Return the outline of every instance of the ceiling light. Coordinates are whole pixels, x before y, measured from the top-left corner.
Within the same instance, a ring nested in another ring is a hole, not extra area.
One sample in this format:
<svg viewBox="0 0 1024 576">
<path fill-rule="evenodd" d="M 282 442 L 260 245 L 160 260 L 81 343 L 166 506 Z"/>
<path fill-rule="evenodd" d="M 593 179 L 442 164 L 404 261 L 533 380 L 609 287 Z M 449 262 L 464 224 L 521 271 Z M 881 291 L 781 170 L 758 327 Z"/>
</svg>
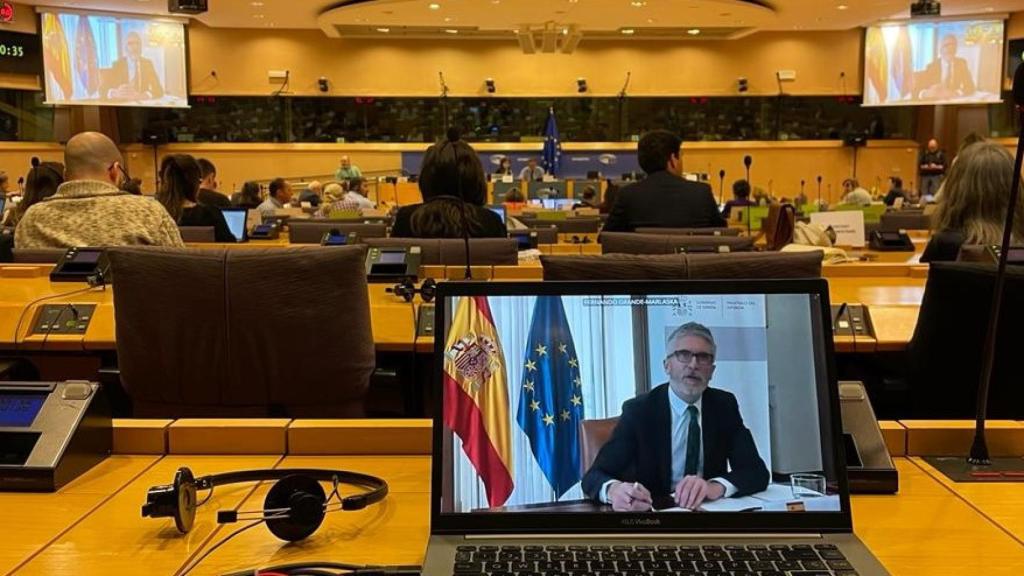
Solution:
<svg viewBox="0 0 1024 576">
<path fill-rule="evenodd" d="M 456 29 L 445 29 L 444 32 L 448 34 L 457 34 L 460 32 Z"/>
<path fill-rule="evenodd" d="M 430 10 L 438 10 L 441 8 L 440 4 L 436 3 L 432 3 L 428 5 L 428 6 Z"/>
<path fill-rule="evenodd" d="M 842 11 L 848 9 L 848 6 L 844 4 L 841 4 L 837 6 L 837 9 Z"/>
<path fill-rule="evenodd" d="M 640 8 L 645 6 L 647 1 L 643 0 L 632 0 L 630 4 L 634 7 L 636 8 Z"/>
<path fill-rule="evenodd" d="M 694 36 L 701 34 L 701 30 L 696 28 L 691 29 L 687 30 L 687 34 Z"/>
<path fill-rule="evenodd" d="M 390 28 L 384 27 L 379 27 L 381 28 L 376 28 L 376 31 L 383 33 L 388 33 L 390 32 Z"/>
<path fill-rule="evenodd" d="M 263 19 L 265 16 L 262 14 L 253 14 L 253 18 L 259 19 Z"/>
<path fill-rule="evenodd" d="M 250 5 L 256 7 L 260 7 L 264 6 L 264 2 L 260 1 L 254 1 L 250 2 Z"/>
<path fill-rule="evenodd" d="M 446 17 L 442 20 L 444 20 L 444 22 L 451 22 L 452 20 L 452 18 L 450 17 Z"/>
<path fill-rule="evenodd" d="M 624 35 L 633 35 L 635 32 L 635 30 L 631 28 L 626 28 L 619 31 Z"/>
</svg>

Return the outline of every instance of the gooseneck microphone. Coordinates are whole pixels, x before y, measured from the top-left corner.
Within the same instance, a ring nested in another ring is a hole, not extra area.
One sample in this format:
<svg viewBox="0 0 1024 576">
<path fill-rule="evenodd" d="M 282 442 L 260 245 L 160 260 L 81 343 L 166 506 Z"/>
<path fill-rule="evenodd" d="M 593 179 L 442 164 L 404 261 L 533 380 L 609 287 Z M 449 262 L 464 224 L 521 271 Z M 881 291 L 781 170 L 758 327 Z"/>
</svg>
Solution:
<svg viewBox="0 0 1024 576">
<path fill-rule="evenodd" d="M 750 182 L 750 170 L 752 163 L 752 156 L 746 155 L 743 160 L 745 168 L 746 174 L 746 179 L 749 184 Z"/>
<path fill-rule="evenodd" d="M 724 204 L 724 179 L 726 175 L 726 171 L 722 168 L 719 172 L 720 182 L 720 193 L 719 204 Z"/>
<path fill-rule="evenodd" d="M 821 175 L 818 175 L 816 179 L 817 181 L 817 196 L 818 196 L 817 200 L 819 209 L 822 205 L 822 183 L 823 179 Z"/>
<path fill-rule="evenodd" d="M 805 198 L 805 189 L 806 181 L 802 179 L 800 182 L 800 196 L 801 198 Z"/>
<path fill-rule="evenodd" d="M 1024 64 L 1017 67 L 1014 77 L 1012 89 L 1012 96 L 1018 117 L 1018 124 L 1021 128 L 1018 138 L 1013 176 L 1006 213 L 1000 252 L 994 286 L 983 355 L 983 360 L 977 395 L 975 435 L 968 459 L 970 465 L 991 465 L 985 436 L 988 396 L 991 385 L 1001 308 L 1004 290 L 1006 267 L 1012 235 L 1016 207 L 1019 201 L 1021 181 L 1021 171 L 1024 164 Z"/>
</svg>

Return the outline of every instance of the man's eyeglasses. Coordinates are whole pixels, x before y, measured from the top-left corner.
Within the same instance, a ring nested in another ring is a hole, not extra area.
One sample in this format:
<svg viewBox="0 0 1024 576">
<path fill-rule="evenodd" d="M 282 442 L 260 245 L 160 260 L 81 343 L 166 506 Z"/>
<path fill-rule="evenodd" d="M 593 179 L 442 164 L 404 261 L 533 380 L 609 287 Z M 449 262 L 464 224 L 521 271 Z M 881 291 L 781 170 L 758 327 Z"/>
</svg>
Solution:
<svg viewBox="0 0 1024 576">
<path fill-rule="evenodd" d="M 682 349 L 669 354 L 667 358 L 675 358 L 675 360 L 687 366 L 695 358 L 698 366 L 710 366 L 714 361 L 714 355 L 706 352 L 699 352 L 695 353 L 689 350 Z"/>
</svg>

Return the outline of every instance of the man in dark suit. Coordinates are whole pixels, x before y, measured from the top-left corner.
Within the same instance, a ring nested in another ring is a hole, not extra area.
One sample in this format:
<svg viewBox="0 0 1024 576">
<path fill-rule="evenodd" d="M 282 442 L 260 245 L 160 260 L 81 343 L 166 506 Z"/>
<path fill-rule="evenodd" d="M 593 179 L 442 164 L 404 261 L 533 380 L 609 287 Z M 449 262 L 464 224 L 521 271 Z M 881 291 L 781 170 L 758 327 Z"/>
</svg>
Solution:
<svg viewBox="0 0 1024 576">
<path fill-rule="evenodd" d="M 716 345 L 709 329 L 697 323 L 687 323 L 675 330 L 668 339 L 664 366 L 669 382 L 626 402 L 610 439 L 602 448 L 582 480 L 582 489 L 589 498 L 611 505 L 615 511 L 647 511 L 671 498 L 673 505 L 696 510 L 703 501 L 762 492 L 769 483 L 769 473 L 758 452 L 750 431 L 745 427 L 734 395 L 726 391 L 708 388 L 715 366 Z"/>
<path fill-rule="evenodd" d="M 197 196 L 197 200 L 199 204 L 215 207 L 219 209 L 232 207 L 231 202 L 227 196 L 217 191 L 219 186 L 217 179 L 217 173 L 215 165 L 210 161 L 204 158 L 199 158 L 197 162 L 201 170 L 201 178 L 200 189 Z"/>
<path fill-rule="evenodd" d="M 956 57 L 958 42 L 955 35 L 947 35 L 942 38 L 940 46 L 940 57 L 929 64 L 927 68 L 918 74 L 917 79 L 919 98 L 929 100 L 943 100 L 973 95 L 976 91 L 976 86 L 966 60 L 962 58 Z"/>
<path fill-rule="evenodd" d="M 646 133 L 638 143 L 638 158 L 640 166 L 647 174 L 647 178 L 622 189 L 603 229 L 612 232 L 632 232 L 638 227 L 664 227 L 681 228 L 704 227 L 723 227 L 728 224 L 720 214 L 709 184 L 687 181 L 682 177 L 681 138 L 667 131 L 659 130 Z"/>
<path fill-rule="evenodd" d="M 142 56 L 142 44 L 141 37 L 135 32 L 130 32 L 125 36 L 124 56 L 114 61 L 111 67 L 103 71 L 100 92 L 100 97 L 106 99 L 132 101 L 158 99 L 164 95 L 164 91 L 152 61 Z"/>
</svg>

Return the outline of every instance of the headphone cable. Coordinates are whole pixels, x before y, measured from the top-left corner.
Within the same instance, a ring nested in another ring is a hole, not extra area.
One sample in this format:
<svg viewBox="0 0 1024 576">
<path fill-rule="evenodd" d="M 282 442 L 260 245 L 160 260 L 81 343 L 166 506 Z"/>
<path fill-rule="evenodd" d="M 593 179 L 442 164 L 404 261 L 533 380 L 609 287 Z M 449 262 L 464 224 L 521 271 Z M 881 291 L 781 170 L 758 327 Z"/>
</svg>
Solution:
<svg viewBox="0 0 1024 576">
<path fill-rule="evenodd" d="M 177 576 L 185 576 L 197 567 L 216 550 L 237 536 L 246 531 L 263 523 L 266 520 L 275 518 L 259 519 L 237 529 L 219 541 L 204 552 L 193 561 L 185 566 L 183 570 L 177 573 Z"/>
</svg>

